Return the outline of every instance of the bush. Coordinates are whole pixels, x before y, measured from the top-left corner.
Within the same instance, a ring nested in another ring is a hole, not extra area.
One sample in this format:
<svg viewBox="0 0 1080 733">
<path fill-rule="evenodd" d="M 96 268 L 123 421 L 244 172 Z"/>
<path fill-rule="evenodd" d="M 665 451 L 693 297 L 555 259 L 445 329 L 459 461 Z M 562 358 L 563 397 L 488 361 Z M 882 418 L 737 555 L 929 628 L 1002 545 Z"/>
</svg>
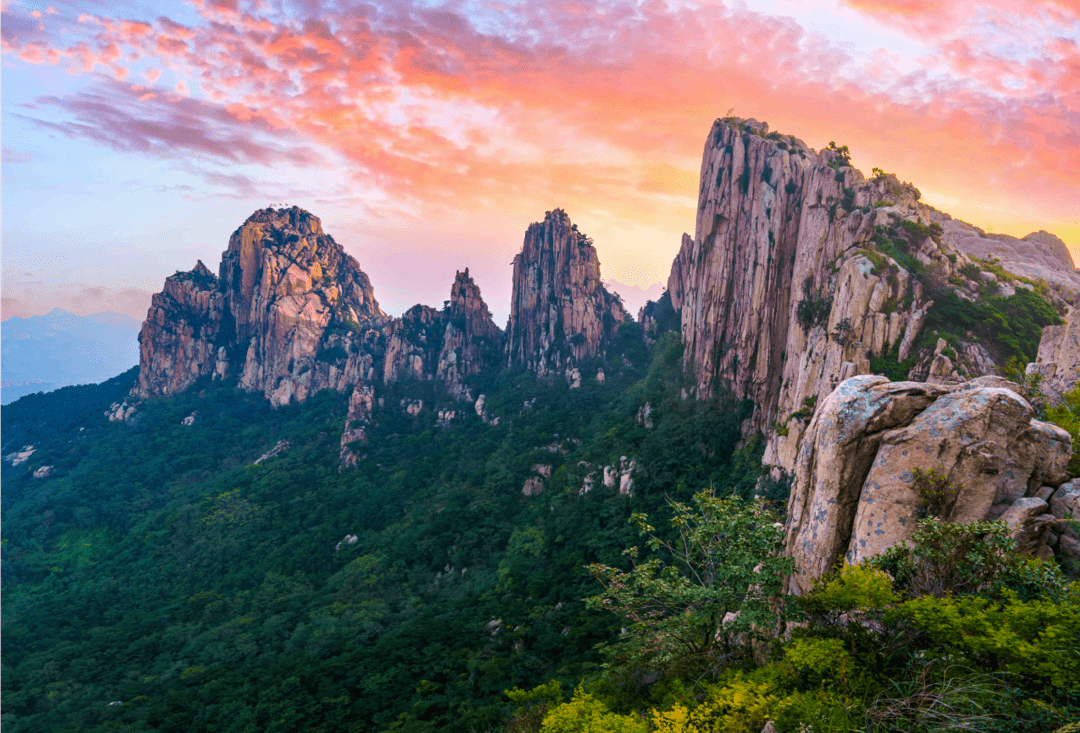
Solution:
<svg viewBox="0 0 1080 733">
<path fill-rule="evenodd" d="M 668 665 L 673 668 L 715 672 L 721 666 L 746 655 L 753 638 L 766 639 L 783 615 L 781 588 L 792 567 L 791 560 L 782 556 L 783 528 L 765 501 L 748 502 L 737 498 L 719 498 L 708 489 L 695 494 L 693 507 L 672 501 L 673 516 L 671 522 L 678 535 L 674 543 L 660 539 L 644 514 L 634 514 L 632 520 L 648 538 L 647 547 L 656 554 L 645 562 L 637 563 L 638 547 L 624 551 L 635 565 L 629 573 L 599 563 L 588 566 L 589 572 L 606 587 L 603 592 L 586 600 L 590 608 L 611 610 L 632 622 L 621 644 L 630 662 L 654 669 Z M 659 552 L 673 559 L 676 564 L 666 564 Z"/>
<path fill-rule="evenodd" d="M 651 721 L 655 733 L 683 733 L 687 731 L 716 731 L 724 733 L 759 733 L 767 720 L 775 716 L 783 710 L 783 701 L 772 684 L 752 682 L 738 676 L 728 684 L 708 686 L 705 700 L 690 709 L 678 703 L 666 711 L 652 711 Z"/>
<path fill-rule="evenodd" d="M 621 715 L 611 712 L 605 704 L 579 687 L 575 692 L 571 701 L 554 707 L 544 718 L 540 730 L 544 733 L 648 733 L 648 727 L 645 722 L 632 715 Z"/>
<path fill-rule="evenodd" d="M 805 332 L 827 321 L 832 305 L 832 298 L 822 294 L 821 289 L 814 289 L 812 278 L 807 278 L 803 285 L 804 298 L 798 304 L 796 310 L 796 318 Z"/>
<path fill-rule="evenodd" d="M 1058 688 L 1080 691 L 1080 583 L 1073 583 L 1060 601 L 1048 599 L 1020 600 L 1014 592 L 1006 591 L 1003 604 L 984 597 L 945 597 L 923 596 L 904 603 L 896 613 L 897 617 L 908 620 L 926 632 L 935 643 L 943 647 L 956 647 L 976 656 L 982 664 L 991 669 L 997 668 L 1015 674 L 1039 678 Z"/>
<path fill-rule="evenodd" d="M 944 519 L 952 507 L 959 493 L 963 487 L 962 483 L 951 484 L 948 476 L 942 465 L 939 469 L 932 468 L 927 471 L 914 467 L 911 472 L 913 477 L 912 486 L 921 503 L 920 510 L 920 517 L 928 515 Z"/>
</svg>

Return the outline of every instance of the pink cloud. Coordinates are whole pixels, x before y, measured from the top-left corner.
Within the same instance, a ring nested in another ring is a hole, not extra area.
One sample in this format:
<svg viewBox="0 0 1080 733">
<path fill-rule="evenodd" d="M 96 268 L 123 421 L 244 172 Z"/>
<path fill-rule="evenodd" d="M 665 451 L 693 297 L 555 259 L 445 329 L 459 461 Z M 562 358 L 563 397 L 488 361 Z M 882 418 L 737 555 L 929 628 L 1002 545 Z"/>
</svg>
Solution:
<svg viewBox="0 0 1080 733">
<path fill-rule="evenodd" d="M 43 37 L 21 27 L 5 35 L 5 51 L 29 63 L 62 63 L 75 73 L 116 74 L 140 61 L 151 65 L 141 74 L 154 85 L 165 68 L 176 77 L 171 95 L 117 93 L 118 84 L 47 104 L 71 117 L 65 121 L 41 120 L 41 124 L 118 149 L 157 155 L 184 153 L 222 162 L 325 162 L 318 150 L 332 151 L 392 197 L 425 206 L 518 206 L 563 195 L 615 211 L 630 201 L 638 215 L 668 222 L 683 214 L 682 206 L 662 202 L 656 193 L 691 199 L 702 140 L 710 122 L 730 107 L 820 144 L 832 138 L 849 144 L 859 160 L 904 169 L 905 176 L 964 199 L 989 186 L 1052 218 L 1064 216 L 1079 198 L 1080 56 L 1075 39 L 1051 32 L 1056 24 L 1080 17 L 1080 0 L 1055 0 L 1046 19 L 1012 0 L 969 5 L 932 0 L 847 0 L 848 8 L 921 37 L 928 50 L 919 72 L 900 74 L 897 60 L 883 52 L 859 56 L 785 18 L 718 5 L 689 8 L 608 0 L 588 3 L 544 2 L 485 6 L 485 25 L 469 19 L 455 2 L 434 9 L 406 2 L 377 6 L 336 1 L 302 3 L 303 17 L 288 18 L 250 0 L 195 0 L 201 21 L 189 27 L 165 17 L 147 20 L 85 15 L 63 35 Z M 1019 55 L 1003 45 L 1001 27 L 1036 22 L 1052 25 Z M 1053 192 L 1032 193 L 1051 181 Z"/>
</svg>

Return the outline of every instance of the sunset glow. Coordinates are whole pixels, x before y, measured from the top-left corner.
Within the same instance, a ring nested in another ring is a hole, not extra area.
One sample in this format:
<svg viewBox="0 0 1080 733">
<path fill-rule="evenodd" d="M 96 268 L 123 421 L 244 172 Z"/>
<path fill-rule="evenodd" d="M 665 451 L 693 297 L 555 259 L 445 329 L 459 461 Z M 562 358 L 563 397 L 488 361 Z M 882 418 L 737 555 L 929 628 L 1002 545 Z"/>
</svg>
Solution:
<svg viewBox="0 0 1080 733">
<path fill-rule="evenodd" d="M 927 0 L 717 2 L 461 0 L 446 2 L 207 0 L 154 4 L 3 0 L 3 317 L 44 312 L 57 305 L 78 312 L 113 309 L 141 316 L 166 275 L 202 259 L 214 269 L 230 233 L 255 209 L 279 202 L 311 210 L 370 274 L 382 307 L 395 315 L 416 302 L 441 305 L 456 270 L 469 266 L 499 320 L 508 312 L 511 260 L 528 224 L 558 206 L 595 239 L 606 277 L 642 287 L 665 280 L 683 231 L 693 231 L 701 151 L 712 120 L 727 113 L 756 118 L 819 149 L 832 140 L 848 145 L 857 168 L 880 167 L 918 185 L 926 202 L 985 229 L 1020 236 L 1042 228 L 1062 237 L 1080 262 L 1080 1 L 951 3 Z"/>
</svg>

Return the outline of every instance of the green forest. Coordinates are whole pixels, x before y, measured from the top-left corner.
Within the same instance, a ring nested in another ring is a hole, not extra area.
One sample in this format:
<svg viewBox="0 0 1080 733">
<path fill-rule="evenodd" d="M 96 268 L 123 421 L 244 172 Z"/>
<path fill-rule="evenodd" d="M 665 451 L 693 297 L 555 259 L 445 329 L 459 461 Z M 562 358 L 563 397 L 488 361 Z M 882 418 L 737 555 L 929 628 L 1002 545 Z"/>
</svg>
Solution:
<svg viewBox="0 0 1080 733">
<path fill-rule="evenodd" d="M 670 331 L 647 351 L 638 324 L 624 325 L 617 357 L 582 365 L 583 375 L 604 366 L 606 381 L 584 380 L 579 390 L 519 370 L 487 374 L 470 385 L 500 421 L 492 425 L 429 381 L 377 386 L 378 407 L 354 468 L 340 469 L 339 450 L 348 396 L 323 391 L 301 405 L 272 409 L 263 398 L 208 379 L 177 396 L 143 401 L 130 422 L 108 422 L 104 412 L 126 395 L 135 371 L 104 383 L 26 397 L 2 409 L 4 454 L 34 445 L 29 461 L 3 467 L 3 725 L 6 731 L 761 731 L 769 719 L 778 731 L 1080 731 L 1080 586 L 1055 564 L 1021 557 L 998 523 L 956 526 L 925 519 L 914 540 L 865 566 L 838 568 L 805 598 L 786 598 L 779 590 L 790 567 L 779 551 L 787 486 L 761 475 L 762 440 L 739 432 L 752 406 L 725 398 L 685 399 L 680 340 Z M 603 485 L 603 467 L 624 465 L 635 461 L 630 493 Z M 522 491 L 540 466 L 547 475 L 541 493 Z M 257 465 L 254 461 L 284 440 L 289 448 Z M 414 416 L 398 406 L 422 398 L 424 408 Z M 46 479 L 32 477 L 42 466 L 53 466 Z"/>
</svg>

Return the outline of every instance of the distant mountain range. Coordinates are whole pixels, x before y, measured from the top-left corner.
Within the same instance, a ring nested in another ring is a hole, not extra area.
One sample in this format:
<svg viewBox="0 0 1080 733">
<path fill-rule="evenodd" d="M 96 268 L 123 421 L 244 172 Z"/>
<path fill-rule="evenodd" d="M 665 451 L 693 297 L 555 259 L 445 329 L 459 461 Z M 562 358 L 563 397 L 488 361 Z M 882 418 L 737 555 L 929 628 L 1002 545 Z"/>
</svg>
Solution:
<svg viewBox="0 0 1080 733">
<path fill-rule="evenodd" d="M 627 312 L 636 318 L 639 311 L 649 301 L 658 301 L 666 289 L 664 283 L 654 283 L 647 288 L 636 285 L 628 285 L 613 279 L 604 279 L 604 284 L 608 289 L 619 295 Z"/>
<path fill-rule="evenodd" d="M 142 322 L 127 315 L 114 312 L 104 312 L 80 317 L 57 307 L 48 314 L 26 318 L 14 317 L 0 323 L 0 341 L 2 348 L 0 404 L 7 404 L 27 394 L 53 390 L 64 386 L 100 382 L 115 376 L 137 364 L 139 359 L 137 338 Z"/>
</svg>

